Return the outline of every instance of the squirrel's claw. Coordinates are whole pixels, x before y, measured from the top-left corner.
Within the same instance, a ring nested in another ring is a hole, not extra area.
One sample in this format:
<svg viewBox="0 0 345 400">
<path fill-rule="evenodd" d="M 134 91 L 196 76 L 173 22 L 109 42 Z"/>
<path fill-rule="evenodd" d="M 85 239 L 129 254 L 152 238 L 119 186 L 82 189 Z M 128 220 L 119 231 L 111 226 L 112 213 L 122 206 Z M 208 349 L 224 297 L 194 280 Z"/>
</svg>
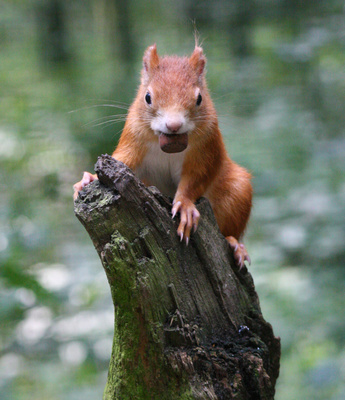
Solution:
<svg viewBox="0 0 345 400">
<path fill-rule="evenodd" d="M 172 219 L 174 219 L 176 215 L 176 214 L 181 206 L 181 202 L 179 201 L 177 202 L 173 205 L 172 212 Z"/>
<path fill-rule="evenodd" d="M 74 192 L 73 197 L 75 201 L 78 196 L 79 192 L 80 191 L 86 186 L 93 181 L 97 179 L 96 177 L 97 176 L 85 171 L 81 180 L 82 181 L 80 181 L 73 185 Z"/>
<path fill-rule="evenodd" d="M 188 245 L 192 228 L 196 231 L 198 225 L 199 217 L 200 219 L 200 214 L 193 203 L 189 199 L 184 201 L 178 201 L 173 205 L 172 212 L 173 219 L 178 211 L 180 214 L 180 223 L 177 232 L 179 236 L 181 241 L 184 239 L 187 245 Z"/>
</svg>

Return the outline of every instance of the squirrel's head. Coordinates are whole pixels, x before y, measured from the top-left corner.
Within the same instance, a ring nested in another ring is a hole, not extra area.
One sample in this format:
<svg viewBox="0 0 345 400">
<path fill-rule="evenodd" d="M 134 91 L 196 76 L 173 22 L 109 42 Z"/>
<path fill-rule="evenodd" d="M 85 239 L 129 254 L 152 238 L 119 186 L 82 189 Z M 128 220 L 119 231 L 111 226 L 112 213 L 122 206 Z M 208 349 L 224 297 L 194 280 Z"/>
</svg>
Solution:
<svg viewBox="0 0 345 400">
<path fill-rule="evenodd" d="M 172 142 L 176 143 L 184 138 L 185 146 L 171 146 L 172 152 L 183 151 L 187 146 L 189 134 L 193 133 L 199 126 L 205 122 L 207 115 L 207 105 L 210 101 L 205 80 L 205 72 L 206 58 L 201 47 L 196 46 L 190 57 L 167 56 L 162 58 L 158 56 L 156 44 L 147 48 L 143 58 L 143 66 L 139 96 L 145 118 L 154 133 L 160 137 L 160 142 Z M 167 151 L 165 147 L 161 144 L 162 150 Z"/>
</svg>

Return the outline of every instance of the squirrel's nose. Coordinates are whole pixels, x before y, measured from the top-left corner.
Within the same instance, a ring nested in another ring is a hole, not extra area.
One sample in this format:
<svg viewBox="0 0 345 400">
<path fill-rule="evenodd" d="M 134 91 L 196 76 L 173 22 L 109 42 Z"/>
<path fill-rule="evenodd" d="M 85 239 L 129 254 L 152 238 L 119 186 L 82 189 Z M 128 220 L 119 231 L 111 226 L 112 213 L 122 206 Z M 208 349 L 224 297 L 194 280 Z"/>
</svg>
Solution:
<svg viewBox="0 0 345 400">
<path fill-rule="evenodd" d="M 174 133 L 176 132 L 182 127 L 183 123 L 180 121 L 168 121 L 167 123 L 166 121 L 166 126 L 169 131 Z"/>
</svg>

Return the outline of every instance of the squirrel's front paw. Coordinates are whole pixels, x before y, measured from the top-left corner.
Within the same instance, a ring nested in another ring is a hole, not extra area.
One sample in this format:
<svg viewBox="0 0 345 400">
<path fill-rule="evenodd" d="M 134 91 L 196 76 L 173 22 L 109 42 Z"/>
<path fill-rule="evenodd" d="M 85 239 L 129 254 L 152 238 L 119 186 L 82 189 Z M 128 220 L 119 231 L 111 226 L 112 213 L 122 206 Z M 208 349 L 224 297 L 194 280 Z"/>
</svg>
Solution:
<svg viewBox="0 0 345 400">
<path fill-rule="evenodd" d="M 97 179 L 96 175 L 94 175 L 88 172 L 84 172 L 82 179 L 82 180 L 73 185 L 74 193 L 73 197 L 75 201 L 78 196 L 79 191 L 83 189 L 86 186 L 93 181 Z"/>
<path fill-rule="evenodd" d="M 177 212 L 181 213 L 180 214 L 180 223 L 177 232 L 179 236 L 181 241 L 184 239 L 188 246 L 190 235 L 192 228 L 196 231 L 198 225 L 199 217 L 200 219 L 200 214 L 193 202 L 187 199 L 180 200 L 174 201 L 172 209 L 172 217 L 174 218 Z"/>
<path fill-rule="evenodd" d="M 240 269 L 242 269 L 245 261 L 248 261 L 249 265 L 251 264 L 251 260 L 247 251 L 244 245 L 244 244 L 238 242 L 237 239 L 232 236 L 225 237 L 233 251 L 234 256 L 236 263 Z"/>
</svg>

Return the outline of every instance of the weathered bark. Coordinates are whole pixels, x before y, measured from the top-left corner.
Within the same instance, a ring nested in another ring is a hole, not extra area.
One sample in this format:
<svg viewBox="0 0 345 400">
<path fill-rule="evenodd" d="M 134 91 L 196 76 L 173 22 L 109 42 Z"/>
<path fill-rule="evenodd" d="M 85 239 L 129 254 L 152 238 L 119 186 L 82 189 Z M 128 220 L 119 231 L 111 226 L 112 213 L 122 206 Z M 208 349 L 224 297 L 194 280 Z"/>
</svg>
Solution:
<svg viewBox="0 0 345 400">
<path fill-rule="evenodd" d="M 109 282 L 115 309 L 115 332 L 107 385 L 104 394 L 104 400 L 127 399 L 273 399 L 275 383 L 279 373 L 280 341 L 274 337 L 271 325 L 263 319 L 252 279 L 246 268 L 239 271 L 235 264 L 227 242 L 220 233 L 211 208 L 206 199 L 201 199 L 196 206 L 202 215 L 197 232 L 193 234 L 188 247 L 180 242 L 176 232 L 178 221 L 171 218 L 171 200 L 164 196 L 154 187 L 145 187 L 125 165 L 106 155 L 99 158 L 95 168 L 99 178 L 81 191 L 75 203 L 75 213 L 88 232 L 100 257 Z"/>
</svg>

